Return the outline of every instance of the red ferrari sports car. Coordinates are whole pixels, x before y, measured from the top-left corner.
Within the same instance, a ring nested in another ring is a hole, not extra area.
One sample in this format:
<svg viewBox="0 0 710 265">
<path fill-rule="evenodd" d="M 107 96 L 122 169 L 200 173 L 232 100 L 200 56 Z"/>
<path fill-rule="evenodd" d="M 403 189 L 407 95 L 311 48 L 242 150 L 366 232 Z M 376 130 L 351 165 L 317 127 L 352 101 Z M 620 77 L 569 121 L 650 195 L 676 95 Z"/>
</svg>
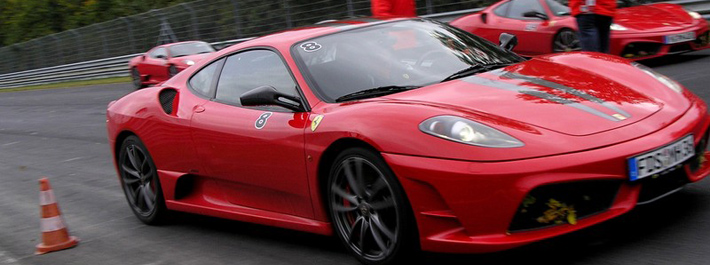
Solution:
<svg viewBox="0 0 710 265">
<path fill-rule="evenodd" d="M 480 12 L 454 20 L 450 24 L 487 39 L 496 42 L 499 35 L 504 32 L 514 34 L 519 38 L 520 44 L 514 51 L 527 56 L 579 50 L 580 48 L 577 33 L 578 29 L 575 18 L 571 16 L 565 0 L 504 0 L 487 8 Z M 680 5 L 664 3 L 641 5 L 635 5 L 627 1 L 620 1 L 618 10 L 611 28 L 610 53 L 634 60 L 645 59 L 710 48 L 710 33 L 707 22 L 698 13 L 684 10 Z"/>
<path fill-rule="evenodd" d="M 207 43 L 199 41 L 188 41 L 157 46 L 142 55 L 135 57 L 129 61 L 129 67 L 134 87 L 138 89 L 151 85 L 155 85 L 167 80 L 181 71 L 193 65 L 208 56 L 215 51 L 211 45 Z"/>
<path fill-rule="evenodd" d="M 710 174 L 706 150 L 709 120 L 707 104 L 676 82 L 648 68 L 615 56 L 593 53 L 568 53 L 525 59 L 486 40 L 445 24 L 422 18 L 381 20 L 367 19 L 331 22 L 279 33 L 247 41 L 217 52 L 159 86 L 136 91 L 108 105 L 107 117 L 108 134 L 119 178 L 131 209 L 140 220 L 151 225 L 162 220 L 170 209 L 337 236 L 354 256 L 365 264 L 389 264 L 411 257 L 411 250 L 464 253 L 500 251 L 575 231 L 621 215 L 639 204 L 652 202 Z M 506 47 L 516 42 L 510 35 L 503 35 Z"/>
</svg>

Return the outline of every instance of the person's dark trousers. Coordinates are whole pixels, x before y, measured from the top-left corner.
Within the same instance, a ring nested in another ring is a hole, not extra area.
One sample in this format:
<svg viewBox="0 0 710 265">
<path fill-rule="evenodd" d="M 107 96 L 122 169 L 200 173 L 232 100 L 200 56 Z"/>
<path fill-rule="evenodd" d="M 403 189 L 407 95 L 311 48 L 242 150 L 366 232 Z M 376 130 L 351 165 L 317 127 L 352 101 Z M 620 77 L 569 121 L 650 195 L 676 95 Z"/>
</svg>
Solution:
<svg viewBox="0 0 710 265">
<path fill-rule="evenodd" d="M 581 46 L 583 51 L 591 51 L 596 52 L 609 53 L 610 33 L 610 28 L 613 19 L 612 17 L 593 14 L 581 14 L 576 17 L 578 26 Z"/>
</svg>

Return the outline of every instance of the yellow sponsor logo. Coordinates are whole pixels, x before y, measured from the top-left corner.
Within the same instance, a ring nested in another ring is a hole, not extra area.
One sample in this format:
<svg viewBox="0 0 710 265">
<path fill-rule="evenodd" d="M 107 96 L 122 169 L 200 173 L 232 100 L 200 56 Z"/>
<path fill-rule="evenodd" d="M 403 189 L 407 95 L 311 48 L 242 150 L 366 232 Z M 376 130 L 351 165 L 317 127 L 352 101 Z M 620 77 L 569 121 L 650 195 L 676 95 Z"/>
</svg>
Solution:
<svg viewBox="0 0 710 265">
<path fill-rule="evenodd" d="M 321 122 L 323 118 L 323 115 L 319 115 L 315 117 L 314 117 L 311 123 L 311 129 L 313 132 L 316 131 L 317 128 Z"/>
</svg>

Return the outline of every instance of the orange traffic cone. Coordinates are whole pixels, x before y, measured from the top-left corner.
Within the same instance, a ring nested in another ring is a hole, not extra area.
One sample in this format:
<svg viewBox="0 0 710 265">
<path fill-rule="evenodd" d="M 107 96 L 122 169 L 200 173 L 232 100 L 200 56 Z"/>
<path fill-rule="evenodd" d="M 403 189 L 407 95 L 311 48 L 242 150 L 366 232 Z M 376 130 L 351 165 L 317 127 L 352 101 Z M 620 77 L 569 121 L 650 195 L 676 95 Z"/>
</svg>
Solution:
<svg viewBox="0 0 710 265">
<path fill-rule="evenodd" d="M 37 247 L 36 254 L 44 254 L 50 252 L 57 251 L 73 247 L 77 245 L 79 240 L 75 237 L 69 235 L 67 228 L 59 210 L 54 194 L 47 178 L 39 179 L 40 187 L 41 228 L 42 232 L 42 243 L 38 244 Z"/>
</svg>

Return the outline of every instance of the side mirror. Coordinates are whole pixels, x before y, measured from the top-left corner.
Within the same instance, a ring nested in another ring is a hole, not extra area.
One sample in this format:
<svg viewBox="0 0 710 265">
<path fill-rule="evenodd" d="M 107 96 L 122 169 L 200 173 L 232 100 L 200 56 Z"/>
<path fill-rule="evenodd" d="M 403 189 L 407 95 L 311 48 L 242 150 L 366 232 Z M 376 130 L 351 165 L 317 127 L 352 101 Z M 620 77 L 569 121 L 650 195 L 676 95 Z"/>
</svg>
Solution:
<svg viewBox="0 0 710 265">
<path fill-rule="evenodd" d="M 240 96 L 240 101 L 243 106 L 252 106 L 275 105 L 299 112 L 304 110 L 300 98 L 282 93 L 278 91 L 272 86 L 262 86 L 246 92 Z"/>
<path fill-rule="evenodd" d="M 501 48 L 511 51 L 518 45 L 518 40 L 516 36 L 512 34 L 506 33 L 502 33 L 499 38 L 499 44 Z"/>
<path fill-rule="evenodd" d="M 167 59 L 167 56 L 162 54 L 158 55 L 155 57 L 159 59 L 165 59 L 163 60 Z"/>
<path fill-rule="evenodd" d="M 546 14 L 538 12 L 539 11 L 529 11 L 524 13 L 523 12 L 523 16 L 529 18 L 538 18 L 544 20 L 549 20 L 549 18 Z"/>
</svg>

